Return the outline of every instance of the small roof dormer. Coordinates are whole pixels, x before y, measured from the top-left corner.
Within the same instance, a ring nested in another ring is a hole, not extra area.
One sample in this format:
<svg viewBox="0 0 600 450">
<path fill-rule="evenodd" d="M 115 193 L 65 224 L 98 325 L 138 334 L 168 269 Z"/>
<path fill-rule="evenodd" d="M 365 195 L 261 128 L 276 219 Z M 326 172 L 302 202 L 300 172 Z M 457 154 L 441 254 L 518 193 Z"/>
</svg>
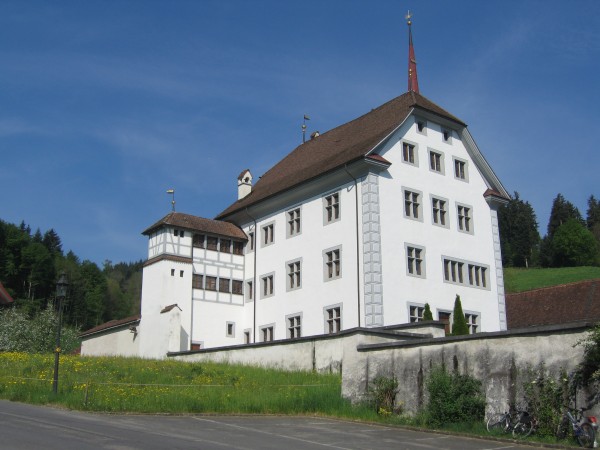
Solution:
<svg viewBox="0 0 600 450">
<path fill-rule="evenodd" d="M 246 170 L 242 171 L 238 177 L 238 200 L 242 199 L 251 193 L 252 189 L 252 177 L 251 173 L 249 169 L 244 169 Z"/>
</svg>

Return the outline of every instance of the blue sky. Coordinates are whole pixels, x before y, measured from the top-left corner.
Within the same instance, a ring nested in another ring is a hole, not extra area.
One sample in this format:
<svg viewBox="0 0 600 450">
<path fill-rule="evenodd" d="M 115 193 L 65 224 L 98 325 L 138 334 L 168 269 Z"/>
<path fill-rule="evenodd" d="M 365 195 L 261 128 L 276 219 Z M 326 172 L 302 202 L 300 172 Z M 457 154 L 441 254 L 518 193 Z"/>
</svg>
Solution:
<svg viewBox="0 0 600 450">
<path fill-rule="evenodd" d="M 145 259 L 147 240 L 139 233 L 170 211 L 169 188 L 175 188 L 176 210 L 212 218 L 237 198 L 236 176 L 247 167 L 258 177 L 301 142 L 302 115 L 311 115 L 308 131 L 325 131 L 361 115 L 406 91 L 407 45 L 406 10 L 413 11 L 413 32 L 421 93 L 467 123 L 476 142 L 509 192 L 517 191 L 534 206 L 544 234 L 553 198 L 560 192 L 585 214 L 590 194 L 600 197 L 598 128 L 600 119 L 600 0 L 565 1 L 396 1 L 335 0 L 73 1 L 0 0 L 0 219 L 15 224 L 25 220 L 34 230 L 54 228 L 62 238 L 64 250 L 98 263 Z"/>
</svg>

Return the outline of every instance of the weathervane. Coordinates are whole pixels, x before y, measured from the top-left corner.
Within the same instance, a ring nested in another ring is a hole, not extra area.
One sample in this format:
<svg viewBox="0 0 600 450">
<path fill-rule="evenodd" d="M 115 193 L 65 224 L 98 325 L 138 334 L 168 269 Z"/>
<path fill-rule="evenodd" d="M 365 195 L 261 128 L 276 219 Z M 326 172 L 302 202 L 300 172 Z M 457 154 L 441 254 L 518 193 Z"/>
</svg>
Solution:
<svg viewBox="0 0 600 450">
<path fill-rule="evenodd" d="M 306 120 L 310 120 L 310 118 L 308 115 L 304 114 L 303 121 L 302 129 L 303 139 L 303 143 L 305 143 L 305 139 L 306 129 L 307 128 L 306 124 Z"/>
<path fill-rule="evenodd" d="M 172 208 L 173 213 L 175 210 L 175 190 L 173 189 L 169 189 L 165 192 L 168 194 L 171 194 L 172 198 L 171 202 Z"/>
<path fill-rule="evenodd" d="M 410 11 L 409 9 L 405 18 L 407 20 L 407 24 L 410 26 L 412 23 L 411 21 L 412 15 Z"/>
</svg>

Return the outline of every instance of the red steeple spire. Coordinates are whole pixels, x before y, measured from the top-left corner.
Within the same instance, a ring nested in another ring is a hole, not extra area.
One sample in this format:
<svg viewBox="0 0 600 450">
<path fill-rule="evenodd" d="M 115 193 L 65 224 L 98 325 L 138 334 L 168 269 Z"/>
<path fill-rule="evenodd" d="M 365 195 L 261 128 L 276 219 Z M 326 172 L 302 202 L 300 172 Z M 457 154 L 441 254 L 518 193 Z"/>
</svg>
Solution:
<svg viewBox="0 0 600 450">
<path fill-rule="evenodd" d="M 416 61 L 415 56 L 412 38 L 412 34 L 411 30 L 412 20 L 411 22 L 412 15 L 409 10 L 406 16 L 409 32 L 409 44 L 408 67 L 408 92 L 413 91 L 419 93 L 419 92 Z"/>
</svg>

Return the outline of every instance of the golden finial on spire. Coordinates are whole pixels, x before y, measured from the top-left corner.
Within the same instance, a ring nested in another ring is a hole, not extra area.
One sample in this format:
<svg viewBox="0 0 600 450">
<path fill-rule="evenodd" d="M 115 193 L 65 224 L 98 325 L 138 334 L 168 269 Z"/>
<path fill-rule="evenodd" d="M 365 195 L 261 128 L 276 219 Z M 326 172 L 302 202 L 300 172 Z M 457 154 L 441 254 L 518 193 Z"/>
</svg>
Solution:
<svg viewBox="0 0 600 450">
<path fill-rule="evenodd" d="M 405 17 L 406 21 L 407 19 L 407 23 L 409 26 L 412 24 L 411 17 L 412 19 L 412 15 L 410 11 L 410 9 Z"/>
</svg>

